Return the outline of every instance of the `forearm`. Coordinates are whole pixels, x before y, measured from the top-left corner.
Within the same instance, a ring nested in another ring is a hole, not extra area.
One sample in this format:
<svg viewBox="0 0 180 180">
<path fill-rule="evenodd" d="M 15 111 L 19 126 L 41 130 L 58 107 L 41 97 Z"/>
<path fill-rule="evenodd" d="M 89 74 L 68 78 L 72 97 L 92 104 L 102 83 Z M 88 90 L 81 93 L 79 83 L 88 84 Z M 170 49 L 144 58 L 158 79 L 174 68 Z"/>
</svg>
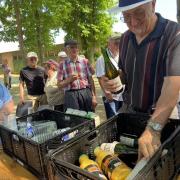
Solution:
<svg viewBox="0 0 180 180">
<path fill-rule="evenodd" d="M 24 84 L 22 83 L 21 82 L 19 86 L 20 94 L 20 98 L 21 100 L 24 99 Z"/>
<path fill-rule="evenodd" d="M 59 88 L 63 88 L 69 85 L 71 82 L 69 79 L 65 79 L 67 80 L 59 81 L 58 81 L 57 85 Z"/>
<path fill-rule="evenodd" d="M 93 76 L 89 77 L 89 82 L 91 86 L 92 95 L 95 96 L 96 96 L 95 85 L 94 86 L 94 81 L 92 77 Z"/>
<path fill-rule="evenodd" d="M 164 126 L 167 122 L 168 119 L 177 103 L 179 95 L 180 85 L 180 77 L 176 76 L 171 76 L 173 77 L 166 77 L 164 80 L 163 86 L 162 89 L 161 94 L 157 102 L 155 111 L 152 116 L 151 119 L 151 120 L 159 123 L 163 125 Z"/>
</svg>

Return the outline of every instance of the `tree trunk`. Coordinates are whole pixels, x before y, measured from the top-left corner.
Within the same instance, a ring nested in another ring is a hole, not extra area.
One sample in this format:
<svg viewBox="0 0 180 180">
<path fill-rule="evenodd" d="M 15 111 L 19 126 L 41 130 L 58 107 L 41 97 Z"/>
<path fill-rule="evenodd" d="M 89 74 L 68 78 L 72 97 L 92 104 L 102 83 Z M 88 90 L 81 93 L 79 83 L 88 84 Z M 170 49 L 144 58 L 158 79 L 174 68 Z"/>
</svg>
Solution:
<svg viewBox="0 0 180 180">
<path fill-rule="evenodd" d="M 180 0 L 177 0 L 177 20 L 179 24 L 180 22 Z"/>
<path fill-rule="evenodd" d="M 38 10 L 36 10 L 35 15 L 37 21 L 36 22 L 36 29 L 37 43 L 38 50 L 39 60 L 39 61 L 42 66 L 43 60 L 43 46 L 41 34 L 42 32 L 41 26 L 41 22 L 40 15 Z"/>
<path fill-rule="evenodd" d="M 17 26 L 18 38 L 20 49 L 21 55 L 23 60 L 26 58 L 24 44 L 23 33 L 22 26 L 21 17 L 19 4 L 17 0 L 12 0 L 13 6 L 14 6 L 16 21 Z"/>
</svg>

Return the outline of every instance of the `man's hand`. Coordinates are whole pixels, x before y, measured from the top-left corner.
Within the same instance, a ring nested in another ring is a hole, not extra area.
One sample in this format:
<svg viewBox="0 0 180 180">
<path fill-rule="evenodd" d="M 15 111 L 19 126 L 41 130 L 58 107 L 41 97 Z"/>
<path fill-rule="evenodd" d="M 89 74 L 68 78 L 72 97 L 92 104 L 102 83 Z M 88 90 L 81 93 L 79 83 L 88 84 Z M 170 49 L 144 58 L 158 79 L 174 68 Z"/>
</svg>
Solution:
<svg viewBox="0 0 180 180">
<path fill-rule="evenodd" d="M 92 96 L 92 107 L 95 111 L 95 109 L 97 105 L 97 101 L 96 96 Z"/>
<path fill-rule="evenodd" d="M 108 101 L 111 102 L 113 101 L 112 93 L 109 91 L 105 91 L 104 94 L 105 92 L 105 96 Z"/>
<path fill-rule="evenodd" d="M 156 151 L 157 151 L 161 144 L 160 139 L 160 133 L 154 131 L 148 127 L 147 127 L 141 136 L 138 141 L 139 146 L 138 153 L 138 160 L 139 160 L 143 157 L 145 157 L 147 159 L 153 156 Z"/>
<path fill-rule="evenodd" d="M 78 79 L 79 78 L 78 74 L 74 74 L 70 76 L 67 78 L 67 79 L 69 83 L 70 83 Z"/>
<path fill-rule="evenodd" d="M 107 77 L 103 76 L 102 78 L 101 76 L 102 82 L 102 84 L 105 90 L 112 92 L 115 92 L 119 86 L 112 81 L 110 81 Z"/>
</svg>

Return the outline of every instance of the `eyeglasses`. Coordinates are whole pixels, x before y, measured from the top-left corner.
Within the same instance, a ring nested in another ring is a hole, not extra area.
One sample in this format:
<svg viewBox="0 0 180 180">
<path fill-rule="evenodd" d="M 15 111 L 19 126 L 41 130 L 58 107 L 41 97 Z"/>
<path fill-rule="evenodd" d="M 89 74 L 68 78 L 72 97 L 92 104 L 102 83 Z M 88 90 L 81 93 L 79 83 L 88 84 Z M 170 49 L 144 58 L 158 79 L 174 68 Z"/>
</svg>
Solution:
<svg viewBox="0 0 180 180">
<path fill-rule="evenodd" d="M 128 14 L 124 13 L 123 16 L 120 17 L 120 20 L 124 23 L 128 23 L 126 24 L 130 23 L 132 18 L 133 18 L 137 21 L 142 22 L 145 18 L 146 14 L 144 9 L 140 9 L 142 10 L 138 10 L 132 13 L 133 14 L 127 13 Z"/>
</svg>

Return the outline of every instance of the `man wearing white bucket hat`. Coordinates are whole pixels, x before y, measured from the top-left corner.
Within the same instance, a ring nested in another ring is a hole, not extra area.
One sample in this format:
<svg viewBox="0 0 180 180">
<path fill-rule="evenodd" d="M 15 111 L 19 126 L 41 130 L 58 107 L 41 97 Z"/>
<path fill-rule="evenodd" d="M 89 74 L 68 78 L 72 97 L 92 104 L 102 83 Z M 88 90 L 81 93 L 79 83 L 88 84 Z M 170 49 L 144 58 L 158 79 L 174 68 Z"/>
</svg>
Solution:
<svg viewBox="0 0 180 180">
<path fill-rule="evenodd" d="M 129 29 L 121 36 L 119 62 L 119 69 L 121 69 L 120 76 L 122 81 L 124 81 L 126 88 L 123 95 L 124 99 L 124 103 L 120 111 L 120 112 L 141 113 L 152 114 L 152 115 L 148 122 L 145 130 L 139 139 L 139 158 L 143 156 L 147 158 L 151 157 L 160 145 L 160 137 L 161 131 L 167 122 L 167 120 L 171 113 L 177 102 L 180 88 L 180 25 L 169 20 L 163 18 L 159 13 L 155 13 L 155 0 L 121 0 L 119 3 L 119 9 L 122 13 L 121 20 L 126 23 Z M 113 92 L 116 87 L 110 83 L 106 77 L 104 82 L 105 88 Z M 155 112 L 151 112 L 153 108 Z"/>
</svg>

